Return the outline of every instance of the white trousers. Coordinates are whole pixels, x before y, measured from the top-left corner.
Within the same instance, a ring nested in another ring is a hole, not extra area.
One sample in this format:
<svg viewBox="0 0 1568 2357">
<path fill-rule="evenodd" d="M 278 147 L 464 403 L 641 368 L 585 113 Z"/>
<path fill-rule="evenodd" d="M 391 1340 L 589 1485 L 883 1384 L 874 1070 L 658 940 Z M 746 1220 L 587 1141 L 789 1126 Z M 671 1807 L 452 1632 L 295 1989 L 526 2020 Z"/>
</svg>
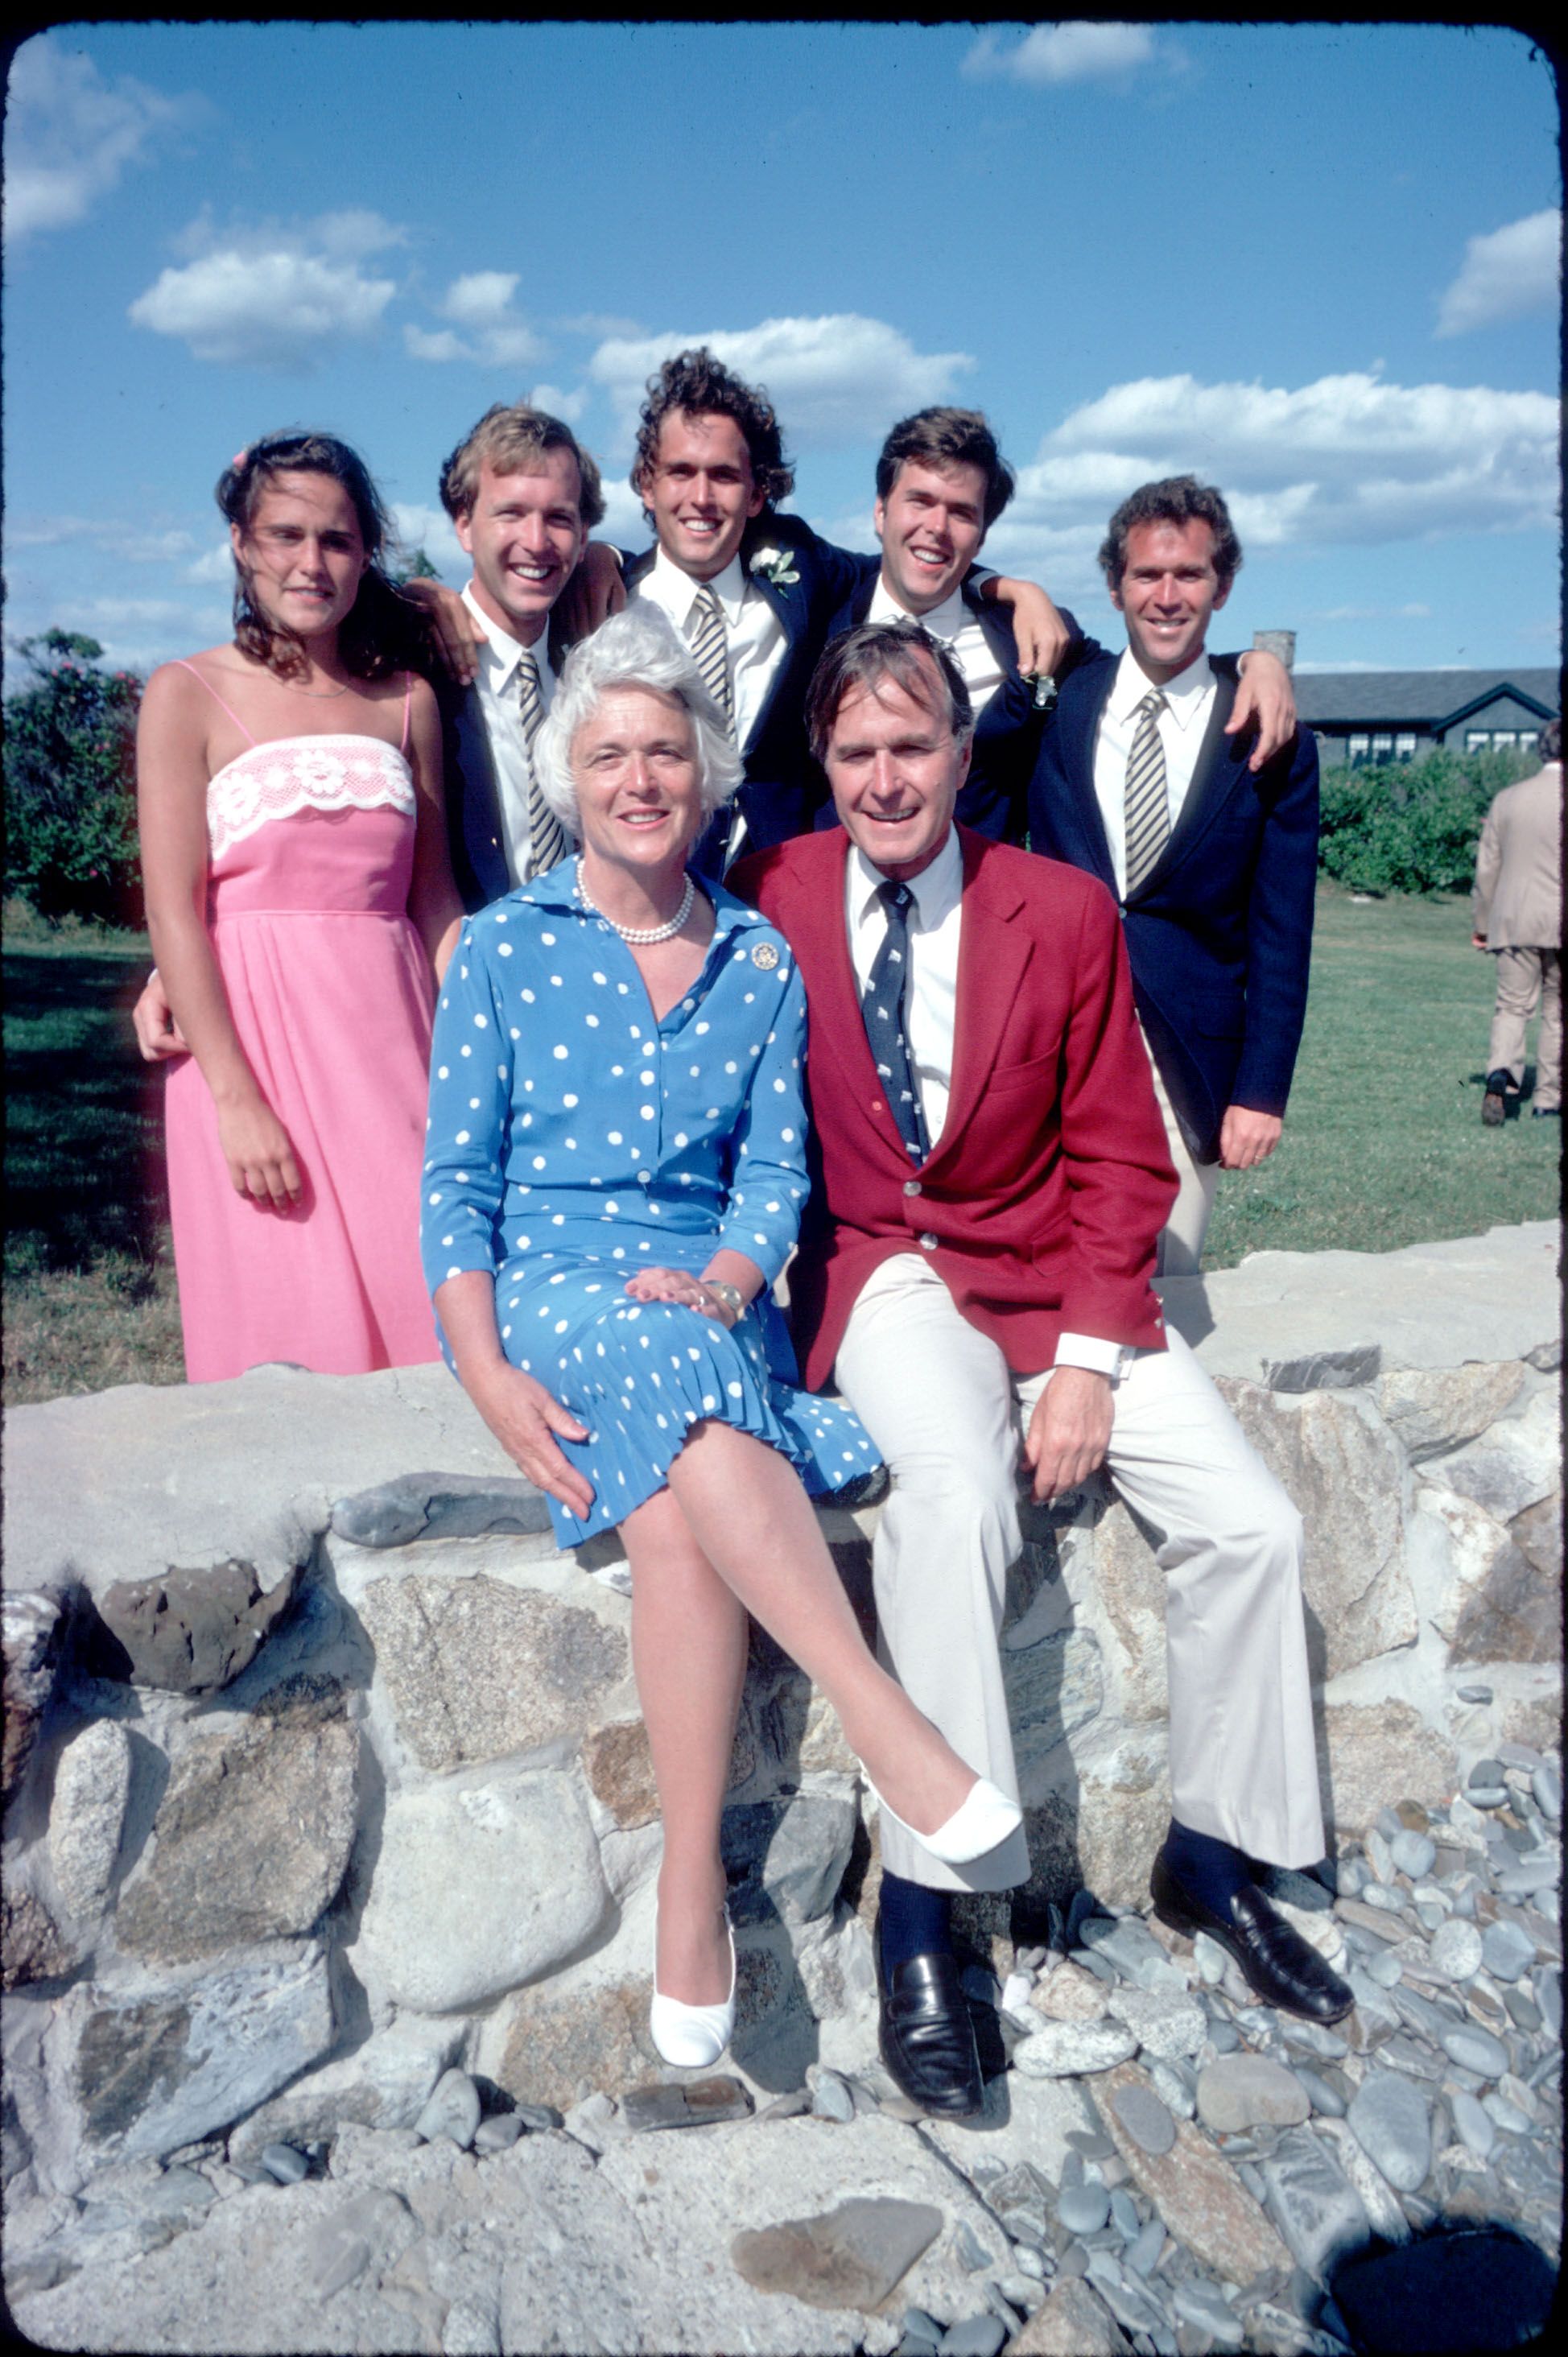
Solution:
<svg viewBox="0 0 1568 2357">
<path fill-rule="evenodd" d="M 1196 1163 L 1184 1137 L 1156 1062 L 1150 1050 L 1150 1063 L 1156 1101 L 1165 1126 L 1168 1147 L 1179 1181 L 1178 1193 L 1158 1241 L 1158 1275 L 1163 1276 L 1198 1275 L 1207 1230 L 1213 1211 L 1220 1171 L 1219 1162 Z"/>
<path fill-rule="evenodd" d="M 1165 1352 L 1141 1352 L 1117 1386 L 1107 1467 L 1118 1492 L 1163 1535 L 1155 1555 L 1167 1578 L 1168 1752 L 1173 1813 L 1182 1824 L 1279 1865 L 1311 1865 L 1325 1854 L 1300 1580 L 1301 1517 L 1186 1345 L 1172 1332 Z M 1050 1372 L 1015 1378 L 999 1348 L 961 1315 L 939 1275 L 920 1257 L 901 1254 L 878 1266 L 859 1296 L 837 1358 L 837 1383 L 881 1450 L 894 1480 L 873 1548 L 881 1659 L 966 1762 L 1015 1798 L 1019 1791 L 998 1650 L 1007 1570 L 1020 1550 L 1016 1482 L 1022 1433 Z M 905 1878 L 942 1889 L 1001 1890 L 1027 1879 L 1027 1847 L 1021 1831 L 974 1865 L 952 1870 L 884 1816 L 882 1862 Z"/>
</svg>

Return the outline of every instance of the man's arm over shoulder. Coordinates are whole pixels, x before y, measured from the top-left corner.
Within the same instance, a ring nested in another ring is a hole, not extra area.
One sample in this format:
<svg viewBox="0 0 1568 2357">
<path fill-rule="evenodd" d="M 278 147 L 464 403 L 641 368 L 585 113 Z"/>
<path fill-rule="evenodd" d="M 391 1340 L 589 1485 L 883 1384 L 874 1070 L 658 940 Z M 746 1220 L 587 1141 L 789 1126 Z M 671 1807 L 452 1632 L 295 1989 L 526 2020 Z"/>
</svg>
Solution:
<svg viewBox="0 0 1568 2357">
<path fill-rule="evenodd" d="M 1307 996 L 1317 865 L 1319 793 L 1317 744 L 1310 729 L 1302 728 L 1290 747 L 1270 762 L 1255 781 L 1265 817 L 1248 901 L 1245 1029 L 1242 1050 L 1231 1092 L 1231 1103 L 1283 1116 L 1303 1029 Z"/>
</svg>

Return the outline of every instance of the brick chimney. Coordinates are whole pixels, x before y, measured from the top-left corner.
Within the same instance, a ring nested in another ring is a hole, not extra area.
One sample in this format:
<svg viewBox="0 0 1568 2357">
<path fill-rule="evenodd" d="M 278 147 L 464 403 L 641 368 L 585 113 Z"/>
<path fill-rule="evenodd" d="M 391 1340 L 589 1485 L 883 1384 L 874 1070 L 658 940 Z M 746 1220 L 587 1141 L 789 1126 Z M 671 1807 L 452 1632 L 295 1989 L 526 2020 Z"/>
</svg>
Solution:
<svg viewBox="0 0 1568 2357">
<path fill-rule="evenodd" d="M 1288 673 L 1294 670 L 1296 634 L 1294 630 L 1255 630 L 1252 644 L 1255 649 L 1272 652 L 1280 660 Z"/>
</svg>

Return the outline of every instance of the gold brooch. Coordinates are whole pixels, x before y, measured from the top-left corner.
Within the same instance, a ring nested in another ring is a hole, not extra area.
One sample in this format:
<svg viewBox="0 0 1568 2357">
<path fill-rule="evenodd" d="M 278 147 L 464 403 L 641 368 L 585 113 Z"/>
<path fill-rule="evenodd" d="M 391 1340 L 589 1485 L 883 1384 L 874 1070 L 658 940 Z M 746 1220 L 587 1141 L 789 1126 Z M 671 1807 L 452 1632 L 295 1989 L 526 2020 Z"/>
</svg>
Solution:
<svg viewBox="0 0 1568 2357">
<path fill-rule="evenodd" d="M 750 953 L 752 961 L 757 968 L 766 971 L 775 968 L 779 963 L 779 952 L 771 942 L 764 941 L 753 944 Z"/>
</svg>

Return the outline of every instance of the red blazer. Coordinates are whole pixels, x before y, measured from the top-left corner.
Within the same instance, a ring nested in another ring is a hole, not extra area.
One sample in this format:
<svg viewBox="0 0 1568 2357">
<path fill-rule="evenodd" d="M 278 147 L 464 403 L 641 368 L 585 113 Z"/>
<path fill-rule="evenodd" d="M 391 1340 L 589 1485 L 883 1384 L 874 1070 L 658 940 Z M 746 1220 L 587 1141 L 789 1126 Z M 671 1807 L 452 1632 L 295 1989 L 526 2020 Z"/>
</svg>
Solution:
<svg viewBox="0 0 1568 2357">
<path fill-rule="evenodd" d="M 848 838 L 842 830 L 795 838 L 744 861 L 727 881 L 784 932 L 799 961 L 809 1003 L 808 1091 L 813 1130 L 813 1196 L 790 1286 L 795 1337 L 809 1387 L 825 1384 L 854 1303 L 875 1266 L 896 1253 L 925 1250 L 967 1318 L 998 1343 L 1015 1372 L 1048 1368 L 1064 1329 L 1143 1348 L 1164 1348 L 1164 1327 L 1151 1284 L 1157 1239 L 1176 1188 L 1134 1010 L 1115 902 L 1101 883 L 1068 866 L 959 829 L 964 877 L 951 1094 L 942 1135 L 917 1177 L 880 1087 L 863 1024 L 843 915 Z"/>
</svg>

